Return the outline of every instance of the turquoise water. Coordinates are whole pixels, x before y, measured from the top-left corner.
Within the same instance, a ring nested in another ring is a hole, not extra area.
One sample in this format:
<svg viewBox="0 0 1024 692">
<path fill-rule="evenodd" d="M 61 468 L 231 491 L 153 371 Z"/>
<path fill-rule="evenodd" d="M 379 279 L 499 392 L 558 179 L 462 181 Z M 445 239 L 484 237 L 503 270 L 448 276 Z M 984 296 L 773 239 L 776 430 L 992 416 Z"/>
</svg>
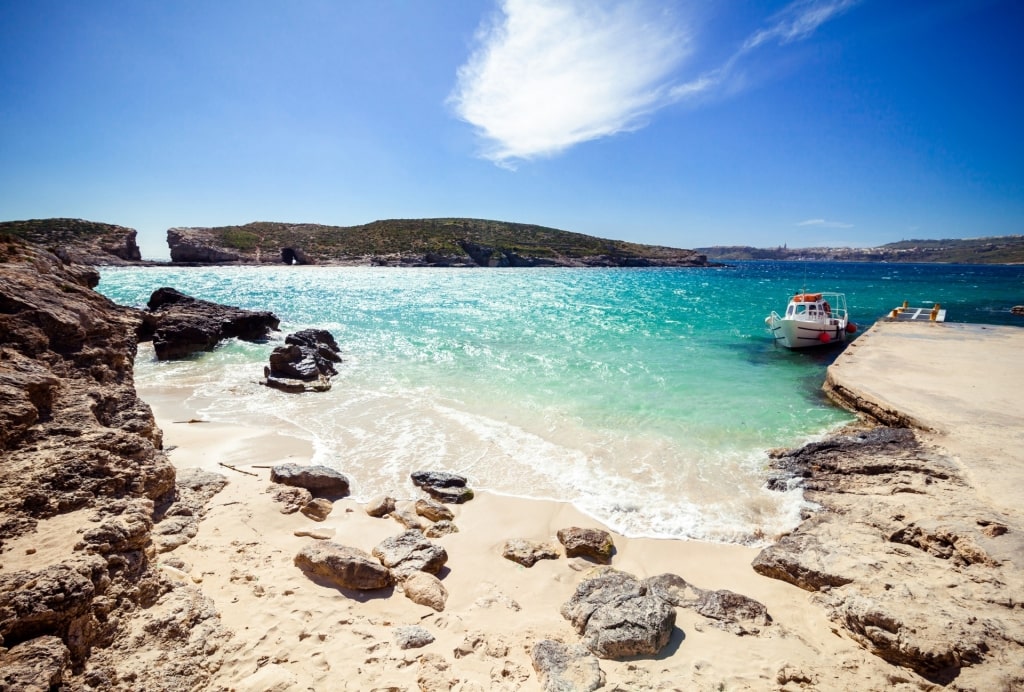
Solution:
<svg viewBox="0 0 1024 692">
<path fill-rule="evenodd" d="M 342 347 L 344 363 L 330 393 L 290 396 L 256 384 L 274 344 L 229 343 L 215 351 L 181 362 L 162 363 L 144 354 L 135 367 L 138 382 L 194 388 L 204 418 L 264 425 L 280 420 L 298 428 L 314 444 L 316 462 L 334 466 L 351 477 L 355 497 L 409 492 L 408 473 L 424 467 L 466 474 L 476 488 L 507 494 L 569 501 L 623 534 L 751 543 L 794 527 L 803 502 L 800 491 L 766 492 L 767 449 L 798 444 L 852 419 L 819 394 L 825 368 L 837 352 L 795 353 L 774 346 L 762 322 L 769 311 L 783 309 L 789 294 L 802 287 L 846 292 L 853 321 L 868 325 L 904 299 L 915 305 L 939 300 L 958 321 L 1011 323 L 1010 306 L 1024 302 L 1024 268 L 994 268 L 812 263 L 742 263 L 727 269 L 531 269 L 493 270 L 324 267 L 104 268 L 99 290 L 121 304 L 143 306 L 153 290 L 167 284 L 199 298 L 277 313 L 284 333 L 307 327 L 329 328 Z"/>
</svg>

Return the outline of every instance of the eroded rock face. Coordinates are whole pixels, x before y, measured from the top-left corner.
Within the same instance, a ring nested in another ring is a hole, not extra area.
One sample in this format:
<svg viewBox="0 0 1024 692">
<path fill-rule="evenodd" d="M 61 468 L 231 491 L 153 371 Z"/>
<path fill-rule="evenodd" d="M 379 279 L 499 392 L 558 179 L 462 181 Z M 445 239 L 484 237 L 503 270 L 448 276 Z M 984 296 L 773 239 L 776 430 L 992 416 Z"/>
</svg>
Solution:
<svg viewBox="0 0 1024 692">
<path fill-rule="evenodd" d="M 583 644 L 598 657 L 615 659 L 639 655 L 655 655 L 668 644 L 675 624 L 676 612 L 672 605 L 649 591 L 645 584 L 630 574 L 609 568 L 602 568 L 580 583 L 572 597 L 562 607 L 561 612 L 581 636 Z"/>
<path fill-rule="evenodd" d="M 213 350 L 220 341 L 229 338 L 237 338 L 248 341 L 258 341 L 264 339 L 273 331 L 278 329 L 279 319 L 269 311 L 251 311 L 201 300 L 181 293 L 171 287 L 162 287 L 153 293 L 147 305 L 148 310 L 142 314 L 144 321 L 139 335 L 142 340 L 152 340 L 158 360 L 181 358 L 195 352 Z"/>
<path fill-rule="evenodd" d="M 83 265 L 122 265 L 133 264 L 141 261 L 141 253 L 136 241 L 138 231 L 127 227 L 78 219 L 55 218 L 51 219 L 0 222 L 0 234 L 7 232 L 16 234 L 24 240 L 41 248 L 48 248 L 63 261 Z"/>
<path fill-rule="evenodd" d="M 93 291 L 99 276 L 93 269 L 66 262 L 40 248 L 0 237 L 0 392 L 5 403 L 0 411 L 0 543 L 19 542 L 20 550 L 6 554 L 0 580 L 0 639 L 8 650 L 0 663 L 4 682 L 16 689 L 85 688 L 86 684 L 110 690 L 155 688 L 174 678 L 182 689 L 202 688 L 221 662 L 217 652 L 219 619 L 211 608 L 203 635 L 209 648 L 202 667 L 180 668 L 173 661 L 184 652 L 180 640 L 159 654 L 162 643 L 150 637 L 145 641 L 154 662 L 145 672 L 131 671 L 133 683 L 123 682 L 130 651 L 144 646 L 130 634 L 161 609 L 176 587 L 153 568 L 156 507 L 168 508 L 176 501 L 175 471 L 161 450 L 162 438 L 148 406 L 135 394 L 132 369 L 142 317 L 138 311 L 120 307 Z M 34 552 L 34 544 L 67 547 Z M 14 568 L 18 555 L 32 556 Z"/>
<path fill-rule="evenodd" d="M 814 597 L 838 626 L 875 655 L 943 685 L 955 680 L 960 689 L 997 689 L 1009 683 L 1002 661 L 1024 660 L 1024 634 L 1019 603 L 1006 594 L 1024 592 L 1024 525 L 993 510 L 974 493 L 962 477 L 954 460 L 920 444 L 911 430 L 880 427 L 848 434 L 778 454 L 775 464 L 784 478 L 799 479 L 808 499 L 823 508 L 786 537 L 759 553 L 752 566 L 759 573 L 787 581 L 820 595 Z"/>
</svg>

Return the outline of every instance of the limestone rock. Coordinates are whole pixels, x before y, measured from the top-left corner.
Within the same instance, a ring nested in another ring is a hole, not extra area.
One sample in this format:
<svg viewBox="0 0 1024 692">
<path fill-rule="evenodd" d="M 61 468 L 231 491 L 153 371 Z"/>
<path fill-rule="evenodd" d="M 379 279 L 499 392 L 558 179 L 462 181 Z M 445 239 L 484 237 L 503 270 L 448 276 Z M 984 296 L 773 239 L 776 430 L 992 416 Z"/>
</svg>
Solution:
<svg viewBox="0 0 1024 692">
<path fill-rule="evenodd" d="M 391 517 L 404 527 L 405 529 L 423 531 L 423 524 L 417 515 L 406 509 L 401 510 L 396 510 L 391 513 Z"/>
<path fill-rule="evenodd" d="M 448 597 L 447 590 L 438 578 L 432 574 L 420 571 L 413 571 L 402 582 L 403 591 L 407 598 L 418 604 L 427 606 L 438 612 L 443 611 Z"/>
<path fill-rule="evenodd" d="M 561 555 L 557 548 L 550 544 L 532 541 L 525 539 L 509 539 L 502 546 L 502 557 L 527 567 L 531 567 L 538 561 L 544 559 L 558 559 Z"/>
<path fill-rule="evenodd" d="M 396 505 L 396 499 L 390 496 L 377 496 L 369 501 L 364 508 L 367 514 L 373 517 L 380 518 L 385 516 L 395 511 Z"/>
<path fill-rule="evenodd" d="M 403 650 L 414 648 L 421 648 L 433 642 L 435 638 L 429 631 L 422 627 L 418 626 L 405 626 L 395 628 L 394 632 L 396 644 Z"/>
<path fill-rule="evenodd" d="M 614 544 L 610 534 L 606 531 L 600 529 L 573 527 L 558 530 L 557 537 L 565 548 L 567 557 L 575 557 L 580 556 L 589 558 L 603 564 L 609 564 L 614 553 Z"/>
<path fill-rule="evenodd" d="M 287 463 L 274 466 L 271 470 L 271 482 L 308 489 L 315 497 L 325 497 L 329 499 L 338 499 L 349 494 L 349 480 L 345 475 L 331 468 L 321 465 L 300 466 L 294 463 Z"/>
<path fill-rule="evenodd" d="M 446 520 L 441 520 L 428 526 L 424 532 L 424 535 L 429 538 L 437 538 L 454 533 L 460 532 L 458 528 L 453 522 Z"/>
<path fill-rule="evenodd" d="M 562 614 L 582 637 L 582 643 L 600 658 L 622 658 L 639 655 L 655 655 L 668 644 L 675 624 L 675 610 L 669 603 L 648 592 L 646 585 L 630 574 L 604 567 L 581 581 L 572 597 L 562 606 Z"/>
<path fill-rule="evenodd" d="M 436 522 L 442 520 L 452 520 L 454 516 L 453 512 L 446 506 L 436 501 L 425 499 L 418 499 L 415 504 L 415 510 L 416 514 L 424 517 L 432 522 Z"/>
<path fill-rule="evenodd" d="M 384 540 L 375 547 L 372 552 L 387 568 L 391 569 L 398 580 L 403 579 L 413 572 L 420 571 L 437 574 L 447 561 L 448 557 L 444 548 L 431 542 L 418 530 L 411 530 Z"/>
<path fill-rule="evenodd" d="M 221 305 L 189 296 L 169 287 L 162 287 L 153 293 L 148 303 L 148 311 L 143 314 L 144 321 L 140 336 L 143 340 L 152 339 L 158 360 L 181 358 L 197 351 L 210 351 L 221 341 L 228 338 L 237 338 L 249 341 L 263 340 L 280 325 L 278 318 L 268 311 L 250 311 L 235 307 Z"/>
<path fill-rule="evenodd" d="M 8 690 L 43 691 L 60 688 L 66 674 L 70 672 L 70 652 L 58 636 L 47 635 L 28 640 L 6 650 L 0 648 L 0 689 Z"/>
<path fill-rule="evenodd" d="M 300 511 L 309 518 L 315 521 L 324 521 L 330 514 L 333 509 L 333 503 L 329 500 L 325 498 L 316 498 L 302 507 Z"/>
<path fill-rule="evenodd" d="M 273 500 L 282 504 L 280 511 L 283 514 L 291 514 L 297 512 L 313 500 L 313 496 L 311 492 L 304 488 L 285 486 L 277 484 L 273 484 L 266 489 L 271 495 Z"/>
<path fill-rule="evenodd" d="M 759 627 L 770 626 L 772 619 L 763 604 L 749 597 L 727 590 L 707 590 L 701 592 L 693 608 L 698 613 L 713 620 L 717 626 L 739 635 L 759 633 Z"/>
<path fill-rule="evenodd" d="M 393 581 L 391 574 L 388 569 L 363 551 L 356 548 L 345 546 L 332 541 L 319 541 L 306 546 L 296 555 L 294 562 L 299 568 L 325 579 L 342 588 L 358 590 L 370 590 L 384 588 L 391 585 Z"/>
<path fill-rule="evenodd" d="M 599 660 L 581 645 L 568 646 L 562 643 L 551 640 L 542 640 L 535 645 L 531 651 L 531 660 L 542 690 L 546 692 L 588 692 L 599 689 L 605 685 L 605 676 L 599 665 Z"/>
</svg>

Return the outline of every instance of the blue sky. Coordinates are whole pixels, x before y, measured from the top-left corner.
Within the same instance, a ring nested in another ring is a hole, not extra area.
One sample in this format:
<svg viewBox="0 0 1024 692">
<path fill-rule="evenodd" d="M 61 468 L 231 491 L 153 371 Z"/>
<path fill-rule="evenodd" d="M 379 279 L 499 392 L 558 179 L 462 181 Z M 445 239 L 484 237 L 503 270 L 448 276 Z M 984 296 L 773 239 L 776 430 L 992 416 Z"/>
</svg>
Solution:
<svg viewBox="0 0 1024 692">
<path fill-rule="evenodd" d="M 0 220 L 70 216 L 137 227 L 145 257 L 166 257 L 165 230 L 173 226 L 238 224 L 261 220 L 353 225 L 383 218 L 466 216 L 532 223 L 606 237 L 687 248 L 717 244 L 866 246 L 907 239 L 1024 234 L 1024 4 L 1016 0 L 799 0 L 795 2 L 542 0 L 235 0 L 111 1 L 0 0 Z"/>
</svg>

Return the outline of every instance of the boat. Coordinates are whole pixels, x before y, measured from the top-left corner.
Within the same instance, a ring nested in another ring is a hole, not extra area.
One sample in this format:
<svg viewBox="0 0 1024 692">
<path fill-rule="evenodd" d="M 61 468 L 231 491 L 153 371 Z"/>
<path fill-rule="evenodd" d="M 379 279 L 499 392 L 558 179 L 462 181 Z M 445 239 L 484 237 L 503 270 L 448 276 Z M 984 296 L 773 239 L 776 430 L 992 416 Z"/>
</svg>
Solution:
<svg viewBox="0 0 1024 692">
<path fill-rule="evenodd" d="M 832 292 L 809 293 L 805 291 L 792 296 L 783 316 L 774 311 L 764 320 L 776 343 L 790 349 L 797 349 L 833 345 L 845 342 L 858 328 L 849 319 L 845 294 Z"/>
</svg>

